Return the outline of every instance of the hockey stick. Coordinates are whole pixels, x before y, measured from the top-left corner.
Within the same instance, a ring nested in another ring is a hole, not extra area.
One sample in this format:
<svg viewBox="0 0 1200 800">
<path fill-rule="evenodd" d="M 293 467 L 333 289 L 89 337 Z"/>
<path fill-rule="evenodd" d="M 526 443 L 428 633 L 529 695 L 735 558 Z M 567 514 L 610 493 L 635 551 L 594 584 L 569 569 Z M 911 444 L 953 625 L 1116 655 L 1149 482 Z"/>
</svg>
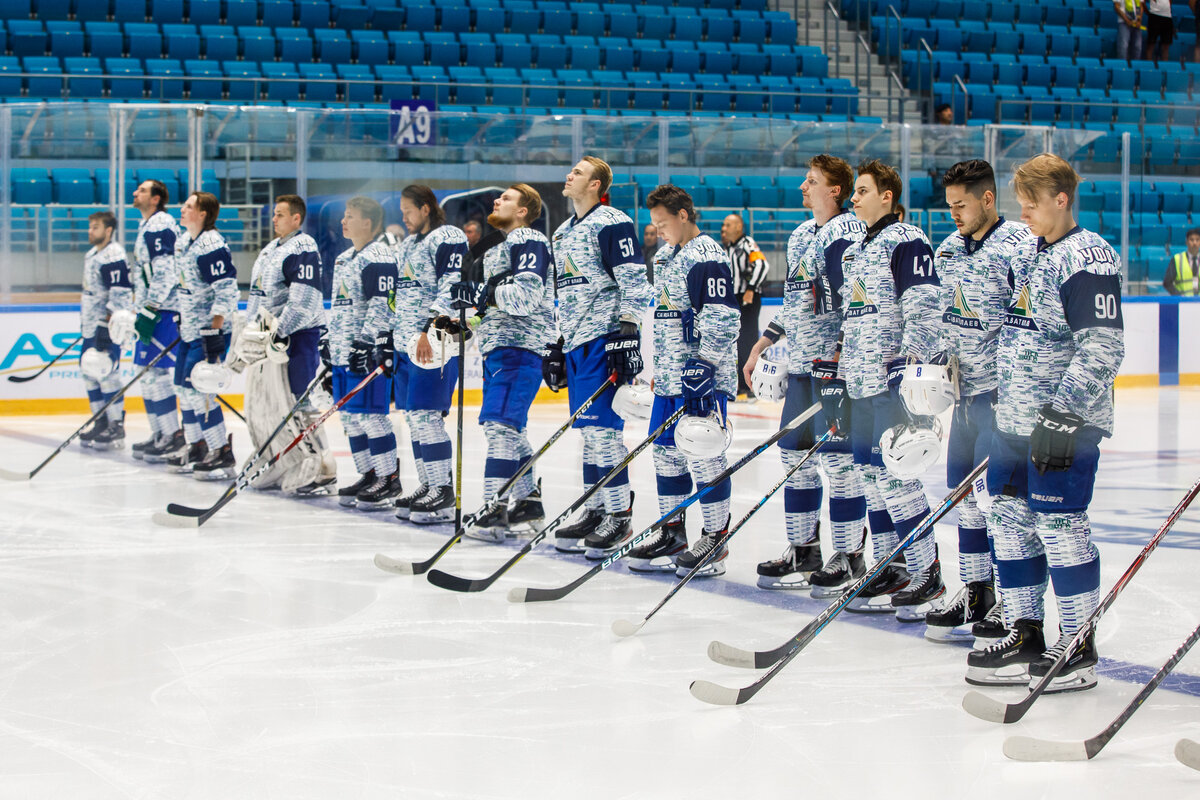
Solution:
<svg viewBox="0 0 1200 800">
<path fill-rule="evenodd" d="M 198 510 L 172 504 L 166 513 L 156 512 L 153 517 L 155 523 L 169 527 L 186 528 L 198 528 L 210 519 L 214 514 L 231 501 L 257 478 L 264 474 L 305 438 L 367 385 L 382 373 L 382 366 L 375 369 L 299 434 L 284 448 L 269 459 L 250 475 L 243 474 L 233 486 L 215 503 L 197 515 L 193 512 Z M 173 511 L 186 509 L 186 514 L 178 514 Z"/>
<path fill-rule="evenodd" d="M 485 590 L 530 552 L 542 541 L 559 527 L 590 498 L 610 482 L 671 425 L 683 415 L 686 409 L 682 407 L 665 421 L 633 450 L 557 517 L 527 542 L 520 551 L 489 576 L 479 579 L 463 578 L 435 569 L 428 574 L 428 580 L 435 585 L 452 591 L 467 592 L 477 592 Z"/>
<path fill-rule="evenodd" d="M 45 372 L 61 359 L 85 338 L 80 334 L 61 352 L 32 375 L 26 376 L 22 376 L 12 375 L 7 377 L 8 381 L 16 383 L 23 383 L 34 380 Z"/>
<path fill-rule="evenodd" d="M 1200 770 L 1200 743 L 1186 738 L 1178 741 L 1174 749 L 1174 754 L 1177 760 L 1184 765 L 1196 770 Z"/>
<path fill-rule="evenodd" d="M 967 712 L 982 720 L 1000 723 L 1011 723 L 1020 720 L 1034 703 L 1045 691 L 1080 642 L 1095 629 L 1100 619 L 1129 582 L 1200 491 L 1200 478 L 1191 487 L 1155 534 L 1148 542 L 1091 615 L 1078 630 L 1068 646 L 1034 687 L 1017 703 L 1006 703 L 995 700 L 977 691 L 970 691 L 963 697 L 962 706 Z"/>
<path fill-rule="evenodd" d="M 0 478 L 12 481 L 19 481 L 30 480 L 75 439 L 90 424 L 99 418 L 110 406 L 123 397 L 128 390 L 148 371 L 156 365 L 158 361 L 167 355 L 181 340 L 178 336 L 168 347 L 163 349 L 126 384 L 109 398 L 86 422 L 55 449 L 51 454 L 29 473 L 18 472 L 4 469 L 0 469 Z"/>
<path fill-rule="evenodd" d="M 739 705 L 745 703 L 756 694 L 812 641 L 863 589 L 877 575 L 923 533 L 932 532 L 933 526 L 970 492 L 975 478 L 985 470 L 987 463 L 986 457 L 943 501 L 937 508 L 933 510 L 885 557 L 877 561 L 866 574 L 846 590 L 842 596 L 811 621 L 795 636 L 782 646 L 771 651 L 749 652 L 714 641 L 709 645 L 708 656 L 718 663 L 734 666 L 759 668 L 770 666 L 769 670 L 748 686 L 740 689 L 732 689 L 703 680 L 694 681 L 689 688 L 694 697 L 708 703 L 718 705 Z"/>
<path fill-rule="evenodd" d="M 818 439 L 797 463 L 788 469 L 784 476 L 775 484 L 768 491 L 720 541 L 693 567 L 641 621 L 635 624 L 624 618 L 615 620 L 611 627 L 615 635 L 627 637 L 635 634 L 677 593 L 702 569 L 713 560 L 726 544 L 768 501 L 817 451 L 821 447 L 829 441 L 835 431 L 831 429 Z"/>
<path fill-rule="evenodd" d="M 324 367 L 314 378 L 305 391 L 258 449 L 246 462 L 244 466 L 218 502 L 228 495 L 234 493 L 242 479 L 249 471 L 268 448 L 270 444 L 296 414 L 299 409 L 316 387 L 320 385 L 328 371 Z M 168 505 L 167 513 L 175 516 L 196 517 L 204 515 L 208 509 L 196 508 L 173 503 Z"/>
<path fill-rule="evenodd" d="M 737 471 L 817 413 L 821 407 L 820 402 L 813 405 L 728 467 L 710 482 L 682 501 L 647 528 L 612 552 L 596 565 L 571 583 L 556 588 L 514 587 L 508 594 L 509 601 L 518 603 L 560 600 L 602 571 L 611 566 L 653 535 L 682 511 L 704 497 L 714 488 L 721 484 Z"/>
<path fill-rule="evenodd" d="M 409 562 L 396 559 L 381 553 L 375 554 L 374 563 L 379 569 L 397 574 L 423 574 L 449 550 L 461 540 L 465 530 L 490 513 L 502 502 L 506 500 L 506 495 L 531 468 L 534 464 L 608 388 L 615 385 L 617 374 L 613 372 L 608 378 L 550 438 L 520 469 L 499 488 L 493 497 L 478 510 L 462 519 L 462 524 L 457 526 L 454 535 L 430 557 L 421 562 Z"/>
<path fill-rule="evenodd" d="M 466 316 L 466 308 L 461 308 L 460 313 L 460 329 L 459 356 L 457 368 L 458 376 L 457 399 L 456 465 L 455 486 L 455 531 L 462 530 L 462 455 L 464 424 L 465 360 L 467 323 Z"/>
<path fill-rule="evenodd" d="M 1092 759 L 1100 752 L 1130 718 L 1144 703 L 1170 672 L 1187 653 L 1200 637 L 1199 625 L 1176 650 L 1166 662 L 1117 717 L 1097 735 L 1082 741 L 1051 741 L 1022 736 L 1009 737 L 1004 743 L 1003 752 L 1008 758 L 1021 761 L 1083 761 Z"/>
<path fill-rule="evenodd" d="M 214 395 L 219 402 L 245 424 L 248 424 L 246 419 L 241 412 L 240 412 L 226 400 L 219 395 Z"/>
</svg>

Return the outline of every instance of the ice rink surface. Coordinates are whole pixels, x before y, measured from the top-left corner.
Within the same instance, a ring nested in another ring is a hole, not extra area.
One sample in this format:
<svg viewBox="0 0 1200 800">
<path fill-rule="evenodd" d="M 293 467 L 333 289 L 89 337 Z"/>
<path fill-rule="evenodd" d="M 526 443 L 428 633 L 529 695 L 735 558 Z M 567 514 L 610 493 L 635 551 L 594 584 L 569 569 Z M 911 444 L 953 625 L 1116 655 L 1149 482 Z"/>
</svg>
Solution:
<svg viewBox="0 0 1200 800">
<path fill-rule="evenodd" d="M 74 445 L 29 483 L 0 483 L 0 798 L 731 798 L 1059 798 L 1200 797 L 1200 775 L 1175 762 L 1171 750 L 1179 737 L 1200 738 L 1200 656 L 1192 654 L 1093 762 L 1061 765 L 1008 762 L 1000 747 L 1009 734 L 1083 740 L 1107 725 L 1199 622 L 1200 504 L 1185 515 L 1108 614 L 1100 629 L 1101 682 L 1093 692 L 1041 698 L 1021 723 L 1004 727 L 980 721 L 962 711 L 966 648 L 924 642 L 920 627 L 877 616 L 842 615 L 749 704 L 738 708 L 707 707 L 688 693 L 693 678 L 744 686 L 757 674 L 711 663 L 704 651 L 713 638 L 751 649 L 781 645 L 826 605 L 801 594 L 755 589 L 755 565 L 783 550 L 782 497 L 777 495 L 733 541 L 725 578 L 693 581 L 634 638 L 620 641 L 609 629 L 614 618 L 641 619 L 672 586 L 667 579 L 634 576 L 618 564 L 559 602 L 514 606 L 504 596 L 512 586 L 561 586 L 586 570 L 583 560 L 541 548 L 484 594 L 460 595 L 374 568 L 375 552 L 416 560 L 429 556 L 450 534 L 449 526 L 420 529 L 390 516 L 339 509 L 332 499 L 305 502 L 248 491 L 197 532 L 157 527 L 150 516 L 171 502 L 208 506 L 222 490 L 130 460 L 128 450 L 101 455 Z M 1118 391 L 1116 437 L 1105 442 L 1092 514 L 1106 593 L 1200 473 L 1200 388 Z M 30 470 L 82 421 L 65 417 L 0 418 L 4 467 Z M 572 432 L 538 465 L 550 516 L 579 495 L 580 437 Z M 734 479 L 733 519 L 737 520 L 783 472 L 774 450 Z M 512 554 L 512 548 L 465 541 L 438 565 L 457 575 L 484 576 Z M 732 457 L 739 456 L 775 429 L 779 406 L 738 404 Z M 484 440 L 468 407 L 464 507 L 472 511 L 480 501 Z M 656 517 L 652 463 L 646 454 L 632 468 L 638 530 Z M 535 448 L 565 419 L 564 406 L 534 406 L 530 436 Z M 937 532 L 951 593 L 958 588 L 953 515 Z M 344 480 L 354 473 L 339 424 L 331 431 Z M 945 495 L 944 472 L 925 479 L 933 503 Z M 144 416 L 129 415 L 130 443 L 146 437 Z M 234 423 L 235 453 L 250 452 L 243 427 Z M 688 520 L 693 541 L 701 529 L 698 512 Z M 1023 689 L 990 692 L 1015 701 Z M 644 432 L 630 428 L 625 439 L 632 446 Z"/>
</svg>

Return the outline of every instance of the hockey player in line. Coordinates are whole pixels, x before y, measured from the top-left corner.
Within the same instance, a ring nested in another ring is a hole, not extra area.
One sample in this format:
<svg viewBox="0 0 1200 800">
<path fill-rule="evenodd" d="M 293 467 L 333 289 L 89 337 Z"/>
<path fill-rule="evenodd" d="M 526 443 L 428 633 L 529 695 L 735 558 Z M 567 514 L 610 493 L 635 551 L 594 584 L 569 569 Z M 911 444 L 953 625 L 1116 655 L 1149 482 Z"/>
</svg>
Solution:
<svg viewBox="0 0 1200 800">
<path fill-rule="evenodd" d="M 848 397 L 853 458 L 860 471 L 870 513 L 874 511 L 882 524 L 870 526 L 876 560 L 892 550 L 930 511 L 920 479 L 898 477 L 886 465 L 881 440 L 886 432 L 890 439 L 903 431 L 908 419 L 897 393 L 906 363 L 928 361 L 939 335 L 936 319 L 939 284 L 928 239 L 919 228 L 900 222 L 894 210 L 903 186 L 895 170 L 875 159 L 860 164 L 852 200 L 856 216 L 868 227 L 863 238 L 846 249 L 843 258 L 843 352 L 837 368 Z M 945 593 L 932 531 L 914 541 L 905 551 L 908 572 L 898 564 L 889 564 L 847 609 L 868 612 L 895 612 L 901 621 L 922 621 L 930 603 Z M 886 530 L 878 512 L 886 510 L 895 530 Z"/>
<path fill-rule="evenodd" d="M 92 413 L 97 412 L 121 387 L 119 369 L 121 346 L 111 340 L 109 324 L 112 314 L 121 311 L 129 312 L 133 304 L 133 292 L 124 248 L 113 240 L 116 224 L 115 216 L 111 212 L 103 211 L 89 215 L 88 240 L 93 247 L 85 254 L 81 300 L 81 330 L 82 336 L 80 364 Z M 124 442 L 124 399 L 110 406 L 104 415 L 78 437 L 82 445 L 101 449 L 120 448 Z"/>
<path fill-rule="evenodd" d="M 325 320 L 322 291 L 322 265 L 315 240 L 302 230 L 307 211 L 304 199 L 291 193 L 276 198 L 272 220 L 276 237 L 261 252 L 252 269 L 246 315 L 249 321 L 234 347 L 239 361 L 244 366 L 247 418 L 253 445 L 257 449 L 285 416 L 314 379 L 321 362 L 319 348 Z M 336 480 L 336 464 L 322 430 L 318 429 L 252 485 L 258 488 L 280 487 L 285 492 L 306 496 L 326 495 Z M 273 444 L 262 456 L 266 460 L 305 428 L 314 416 L 310 406 L 298 412 L 277 445 Z"/>
<path fill-rule="evenodd" d="M 136 325 L 138 340 L 134 353 L 134 365 L 140 367 L 148 364 L 159 354 L 160 348 L 178 339 L 179 277 L 173 260 L 180 229 L 166 209 L 169 199 L 167 187 L 158 180 L 147 180 L 138 185 L 133 194 L 133 205 L 142 215 L 134 246 L 136 268 L 133 280 L 136 305 L 139 309 Z M 185 449 L 186 443 L 178 418 L 176 392 L 172 376 L 177 352 L 166 356 L 141 379 L 141 389 L 152 434 L 148 440 L 134 444 L 131 449 L 132 457 L 152 463 L 161 463 Z"/>
<path fill-rule="evenodd" d="M 930 389 L 954 407 L 948 442 L 947 485 L 956 487 L 989 452 L 997 390 L 996 338 L 1012 293 L 1008 267 L 1019 244 L 1030 236 L 1026 225 L 1000 217 L 996 205 L 996 183 L 992 166 L 984 160 L 970 160 L 953 165 L 942 178 L 946 201 L 957 229 L 935 251 L 935 270 L 941 282 L 941 344 L 951 364 L 950 383 Z M 999 617 L 986 626 L 983 622 L 996 603 L 993 559 L 985 517 L 974 496 L 969 494 L 958 506 L 959 575 L 964 588 L 944 610 L 930 612 L 926 617 L 926 637 L 934 641 L 961 641 L 973 637 L 972 626 L 979 622 L 979 638 L 999 639 L 1005 632 L 995 630 Z"/>
<path fill-rule="evenodd" d="M 487 444 L 484 472 L 484 499 L 488 502 L 533 454 L 527 435 L 528 411 L 542 381 L 542 350 L 546 342 L 554 339 L 553 288 L 548 279 L 552 263 L 549 243 L 545 235 L 531 227 L 541 214 L 542 202 L 539 193 L 527 184 L 514 184 L 495 201 L 487 222 L 507 235 L 503 242 L 488 249 L 483 258 L 483 282 L 460 281 L 451 288 L 454 309 L 470 309 L 480 318 L 475 325 L 483 362 L 483 396 L 480 418 Z M 531 469 L 514 485 L 508 504 L 500 504 L 477 522 L 465 535 L 487 541 L 503 541 L 507 536 L 539 526 L 544 517 L 539 488 Z"/>
<path fill-rule="evenodd" d="M 213 390 L 194 384 L 197 374 L 203 374 L 206 365 L 220 365 L 228 348 L 232 325 L 229 317 L 237 310 L 239 295 L 232 256 L 216 225 L 220 204 L 213 194 L 200 191 L 189 195 L 180 212 L 184 233 L 176 242 L 174 262 L 179 278 L 180 334 L 182 340 L 175 365 L 175 385 L 181 402 L 184 433 L 188 448 L 172 456 L 168 462 L 176 473 L 191 474 L 199 480 L 220 480 L 233 477 L 236 464 L 224 424 L 223 413 Z"/>
<path fill-rule="evenodd" d="M 1021 244 L 1013 261 L 1013 297 L 1000 332 L 997 353 L 999 387 L 986 487 L 993 500 L 989 523 L 993 533 L 1007 637 L 968 655 L 968 682 L 984 684 L 1022 683 L 1042 678 L 1060 655 L 1067 661 L 1046 692 L 1078 691 L 1095 687 L 1097 655 L 1094 631 L 1073 652 L 1065 653 L 1070 640 L 1099 605 L 1100 557 L 1091 539 L 1088 514 L 1099 457 L 1099 441 L 1113 432 L 1113 384 L 1124 355 L 1119 255 L 1098 234 L 1076 227 L 1071 204 L 1080 178 L 1065 160 L 1043 153 L 1018 166 L 1013 182 L 1023 219 L 1034 235 Z M 1043 628 L 1046 578 L 1053 582 L 1060 624 L 1060 639 L 1046 649 Z"/>
<path fill-rule="evenodd" d="M 814 376 L 814 364 L 836 373 L 836 352 L 841 326 L 842 254 L 867 232 L 865 224 L 844 207 L 852 191 L 854 172 L 846 161 L 826 154 L 814 157 L 801 187 L 805 207 L 811 209 L 814 217 L 798 226 L 789 238 L 783 308 L 753 347 L 744 370 L 746 381 L 752 384 L 760 355 L 782 337 L 787 337 L 788 355 L 785 404 L 780 425 L 784 425 L 819 399 L 819 382 Z M 849 438 L 844 430 L 821 449 L 818 460 L 829 484 L 829 510 L 834 554 L 823 568 L 818 529 L 823 487 L 816 463 L 795 473 L 784 489 L 785 523 L 788 546 L 781 558 L 758 565 L 759 587 L 775 589 L 811 589 L 815 598 L 833 597 L 866 571 L 862 551 L 867 509 L 860 476 L 852 458 Z M 780 441 L 782 461 L 789 468 L 814 444 L 815 434 L 829 429 L 822 414 Z"/>
<path fill-rule="evenodd" d="M 339 503 L 366 511 L 385 510 L 401 492 L 394 431 L 388 414 L 391 402 L 390 375 L 393 366 L 384 339 L 378 352 L 375 345 L 380 332 L 390 332 L 394 310 L 391 303 L 398 273 L 395 255 L 381 235 L 384 215 L 381 205 L 371 197 L 357 196 L 348 199 L 342 221 L 343 236 L 352 243 L 335 261 L 333 277 L 333 299 L 327 340 L 322 345 L 322 356 L 332 368 L 334 401 L 341 399 L 379 365 L 384 367 L 385 374 L 373 380 L 342 407 L 340 413 L 359 479 L 338 489 Z"/>
<path fill-rule="evenodd" d="M 681 406 L 686 406 L 686 415 L 656 438 L 652 451 L 657 479 L 659 514 L 667 513 L 693 492 L 693 480 L 703 487 L 728 466 L 724 451 L 729 439 L 724 409 L 736 391 L 736 345 L 739 315 L 728 258 L 722 246 L 698 229 L 692 197 L 681 189 L 670 184 L 657 187 L 645 200 L 664 245 L 656 255 L 654 271 L 658 299 L 654 314 L 654 402 L 648 429 L 654 431 Z M 682 576 L 711 552 L 728 529 L 731 485 L 728 479 L 710 491 L 700 503 L 705 526 L 699 541 L 688 551 L 685 521 L 682 514 L 659 530 L 655 536 L 628 554 L 630 569 L 641 572 L 676 571 Z M 724 575 L 727 550 L 723 548 L 697 576 Z"/>
<path fill-rule="evenodd" d="M 612 183 L 612 169 L 601 159 L 588 155 L 568 172 L 563 191 L 575 211 L 552 235 L 561 338 L 547 346 L 542 375 L 552 391 L 567 386 L 571 414 L 615 371 L 620 385 L 632 382 L 643 369 L 640 333 L 642 316 L 651 295 L 633 221 L 625 213 L 599 202 Z M 579 520 L 556 531 L 555 548 L 564 553 L 586 552 L 588 559 L 599 559 L 632 536 L 632 500 L 627 471 L 623 471 L 590 500 Z M 590 487 L 628 454 L 622 439 L 624 421 L 612 408 L 615 392 L 605 392 L 573 425 L 583 434 L 583 489 Z"/>
<path fill-rule="evenodd" d="M 395 500 L 396 515 L 422 525 L 453 520 L 455 499 L 451 476 L 452 445 L 443 420 L 449 411 L 458 376 L 458 357 L 452 357 L 433 370 L 425 367 L 435 361 L 428 331 L 436 317 L 451 314 L 450 287 L 461 280 L 462 265 L 467 252 L 466 237 L 460 229 L 447 223 L 432 188 L 415 184 L 402 189 L 400 206 L 409 235 L 402 242 L 398 252 L 399 270 L 395 293 L 393 335 L 396 351 L 396 364 L 393 385 L 396 408 L 404 412 L 419 480 L 417 488 Z M 410 342 L 415 338 L 415 364 L 408 355 Z"/>
</svg>

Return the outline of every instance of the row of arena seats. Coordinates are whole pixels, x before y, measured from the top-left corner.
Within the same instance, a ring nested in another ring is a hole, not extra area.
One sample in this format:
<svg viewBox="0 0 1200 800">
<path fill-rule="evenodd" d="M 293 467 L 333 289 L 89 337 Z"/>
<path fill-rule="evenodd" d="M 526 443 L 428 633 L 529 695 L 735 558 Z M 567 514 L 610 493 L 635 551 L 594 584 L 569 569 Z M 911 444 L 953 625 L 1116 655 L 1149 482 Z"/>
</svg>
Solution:
<svg viewBox="0 0 1200 800">
<path fill-rule="evenodd" d="M 902 17 L 922 19 L 957 20 L 964 22 L 1018 23 L 1027 25 L 1056 27 L 1075 26 L 1095 27 L 1108 24 L 1108 19 L 1115 18 L 1110 0 L 993 0 L 982 2 L 967 0 L 840 0 L 843 18 L 859 21 L 868 17 L 884 15 L 893 7 Z"/>
<path fill-rule="evenodd" d="M 106 167 L 93 170 L 75 167 L 21 167 L 12 169 L 10 173 L 12 202 L 21 205 L 44 205 L 51 204 L 76 205 L 108 204 L 110 188 L 110 171 Z M 172 202 L 178 202 L 188 185 L 189 174 L 186 170 L 152 169 L 126 169 L 125 180 L 126 191 L 129 195 L 140 182 L 148 180 L 159 180 L 165 184 Z M 204 168 L 201 172 L 201 189 L 219 195 L 219 185 L 215 170 Z"/>
<path fill-rule="evenodd" d="M 34 208 L 14 208 L 12 215 L 12 248 L 14 252 L 45 252 L 82 254 L 89 247 L 87 238 L 88 216 L 95 211 L 95 207 L 83 208 L 49 206 Z M 218 227 L 234 250 L 251 245 L 246 225 L 238 209 L 222 205 L 218 215 Z M 123 227 L 124 241 L 128 243 L 133 241 L 142 216 L 138 210 L 127 207 Z M 173 213 L 177 216 L 177 208 L 172 208 Z"/>
<path fill-rule="evenodd" d="M 989 54 L 934 51 L 932 58 L 926 53 L 910 50 L 902 54 L 903 77 L 910 86 L 927 88 L 934 82 L 952 82 L 956 76 L 979 87 L 995 84 L 1032 87 L 1036 89 L 1051 88 L 1055 91 L 1079 89 L 1104 94 L 1108 92 L 1132 92 L 1145 101 L 1170 95 L 1187 96 L 1200 86 L 1200 63 L 1177 64 L 1164 62 L 1160 66 L 1149 61 L 1127 62 L 1119 59 L 1075 58 L 1064 56 L 1016 56 L 1006 53 Z"/>
<path fill-rule="evenodd" d="M 934 82 L 933 92 L 936 102 L 952 104 L 959 120 L 967 109 L 971 120 L 1021 124 L 1059 124 L 1066 127 L 1079 127 L 1089 122 L 1098 123 L 1172 125 L 1188 128 L 1195 127 L 1198 117 L 1196 104 L 1188 93 L 1167 93 L 1165 98 L 1154 94 L 1149 97 L 1124 90 L 1055 89 L 1038 86 L 1016 86 L 967 84 L 966 106 L 962 89 L 957 83 Z"/>
</svg>

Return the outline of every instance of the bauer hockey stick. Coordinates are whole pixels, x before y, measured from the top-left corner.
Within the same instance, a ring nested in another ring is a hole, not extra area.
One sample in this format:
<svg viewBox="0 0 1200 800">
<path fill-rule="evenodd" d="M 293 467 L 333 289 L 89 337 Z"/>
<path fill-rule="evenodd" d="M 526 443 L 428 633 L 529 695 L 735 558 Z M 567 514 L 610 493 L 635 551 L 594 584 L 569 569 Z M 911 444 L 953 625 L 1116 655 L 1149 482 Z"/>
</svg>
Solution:
<svg viewBox="0 0 1200 800">
<path fill-rule="evenodd" d="M 797 428 L 820 410 L 821 406 L 818 401 L 723 471 L 710 482 L 679 503 L 647 528 L 612 552 L 596 565 L 571 583 L 556 588 L 514 587 L 508 594 L 509 601 L 519 603 L 557 600 L 566 596 L 598 574 L 611 566 L 653 535 L 682 511 L 704 497 L 715 487 L 719 486 L 732 475 L 774 444 L 780 439 Z"/>
<path fill-rule="evenodd" d="M 1020 720 L 1058 674 L 1070 655 L 1085 637 L 1094 631 L 1100 619 L 1151 554 L 1200 491 L 1200 478 L 1190 488 L 1156 533 L 1137 556 L 1091 615 L 1078 630 L 1068 646 L 1026 696 L 1016 703 L 1006 703 L 995 700 L 977 691 L 970 691 L 963 697 L 962 706 L 967 712 L 982 720 L 999 723 L 1011 723 Z"/>
<path fill-rule="evenodd" d="M 1185 738 L 1178 741 L 1174 749 L 1174 754 L 1176 758 L 1180 763 L 1193 769 L 1200 771 L 1200 743 L 1190 739 Z"/>
<path fill-rule="evenodd" d="M 22 383 L 34 380 L 40 376 L 61 359 L 85 338 L 80 334 L 61 352 L 32 375 L 24 376 L 12 375 L 7 378 L 8 381 L 16 383 Z"/>
<path fill-rule="evenodd" d="M 379 569 L 397 574 L 422 574 L 428 571 L 444 554 L 461 540 L 465 530 L 490 513 L 502 502 L 506 500 L 506 495 L 527 472 L 532 468 L 534 464 L 608 388 L 615 385 L 617 377 L 615 371 L 609 377 L 549 439 L 520 469 L 499 488 L 491 500 L 487 501 L 478 511 L 463 518 L 461 525 L 457 525 L 454 535 L 429 558 L 420 562 L 401 561 L 381 553 L 375 555 L 374 562 Z"/>
<path fill-rule="evenodd" d="M 112 405 L 124 395 L 148 370 L 152 368 L 181 341 L 178 336 L 172 343 L 165 348 L 148 363 L 126 384 L 120 389 L 78 429 L 56 448 L 51 454 L 29 473 L 18 472 L 4 469 L 0 469 L 0 478 L 12 481 L 22 481 L 31 479 L 62 451 L 90 424 L 99 418 Z"/>
<path fill-rule="evenodd" d="M 740 689 L 733 689 L 703 680 L 694 681 L 690 687 L 691 693 L 698 699 L 714 705 L 739 705 L 745 703 L 756 694 L 812 641 L 863 589 L 877 575 L 921 535 L 932 530 L 934 525 L 971 491 L 974 480 L 986 469 L 987 461 L 986 457 L 943 501 L 938 507 L 930 512 L 888 555 L 876 562 L 866 574 L 847 589 L 841 597 L 810 622 L 794 637 L 781 647 L 771 651 L 759 652 L 744 651 L 715 641 L 710 644 L 708 654 L 713 661 L 731 666 L 754 667 L 770 666 L 769 670 L 748 686 Z"/>
<path fill-rule="evenodd" d="M 467 592 L 479 592 L 488 588 L 554 531 L 593 496 L 610 482 L 671 425 L 675 423 L 687 409 L 682 406 L 598 481 L 549 524 L 527 542 L 520 551 L 489 576 L 479 579 L 463 578 L 435 569 L 428 574 L 428 580 L 435 585 L 452 591 Z"/>
<path fill-rule="evenodd" d="M 157 512 L 152 516 L 155 523 L 169 527 L 186 528 L 198 528 L 254 481 L 269 470 L 283 457 L 367 385 L 382 373 L 383 366 L 376 368 L 339 400 L 307 427 L 279 452 L 275 454 L 251 474 L 243 473 L 236 482 L 218 501 L 198 515 L 190 514 L 196 509 L 188 509 L 189 515 L 178 515 L 170 512 L 170 506 L 167 513 Z"/>
<path fill-rule="evenodd" d="M 734 527 L 730 529 L 704 557 L 695 565 L 639 623 L 633 623 L 624 618 L 615 620 L 611 626 L 613 633 L 624 638 L 635 634 L 676 594 L 702 569 L 710 563 L 729 541 L 769 500 L 816 453 L 819 448 L 828 442 L 834 433 L 832 428 L 824 434 L 804 455 L 799 462 L 789 468 L 785 474 L 745 515 Z"/>
<path fill-rule="evenodd" d="M 1021 736 L 1007 738 L 1003 746 L 1003 752 L 1010 759 L 1024 761 L 1083 761 L 1093 759 L 1106 745 L 1160 684 L 1200 637 L 1200 627 L 1197 627 L 1180 646 L 1112 723 L 1095 736 L 1082 741 L 1051 741 Z"/>
</svg>

